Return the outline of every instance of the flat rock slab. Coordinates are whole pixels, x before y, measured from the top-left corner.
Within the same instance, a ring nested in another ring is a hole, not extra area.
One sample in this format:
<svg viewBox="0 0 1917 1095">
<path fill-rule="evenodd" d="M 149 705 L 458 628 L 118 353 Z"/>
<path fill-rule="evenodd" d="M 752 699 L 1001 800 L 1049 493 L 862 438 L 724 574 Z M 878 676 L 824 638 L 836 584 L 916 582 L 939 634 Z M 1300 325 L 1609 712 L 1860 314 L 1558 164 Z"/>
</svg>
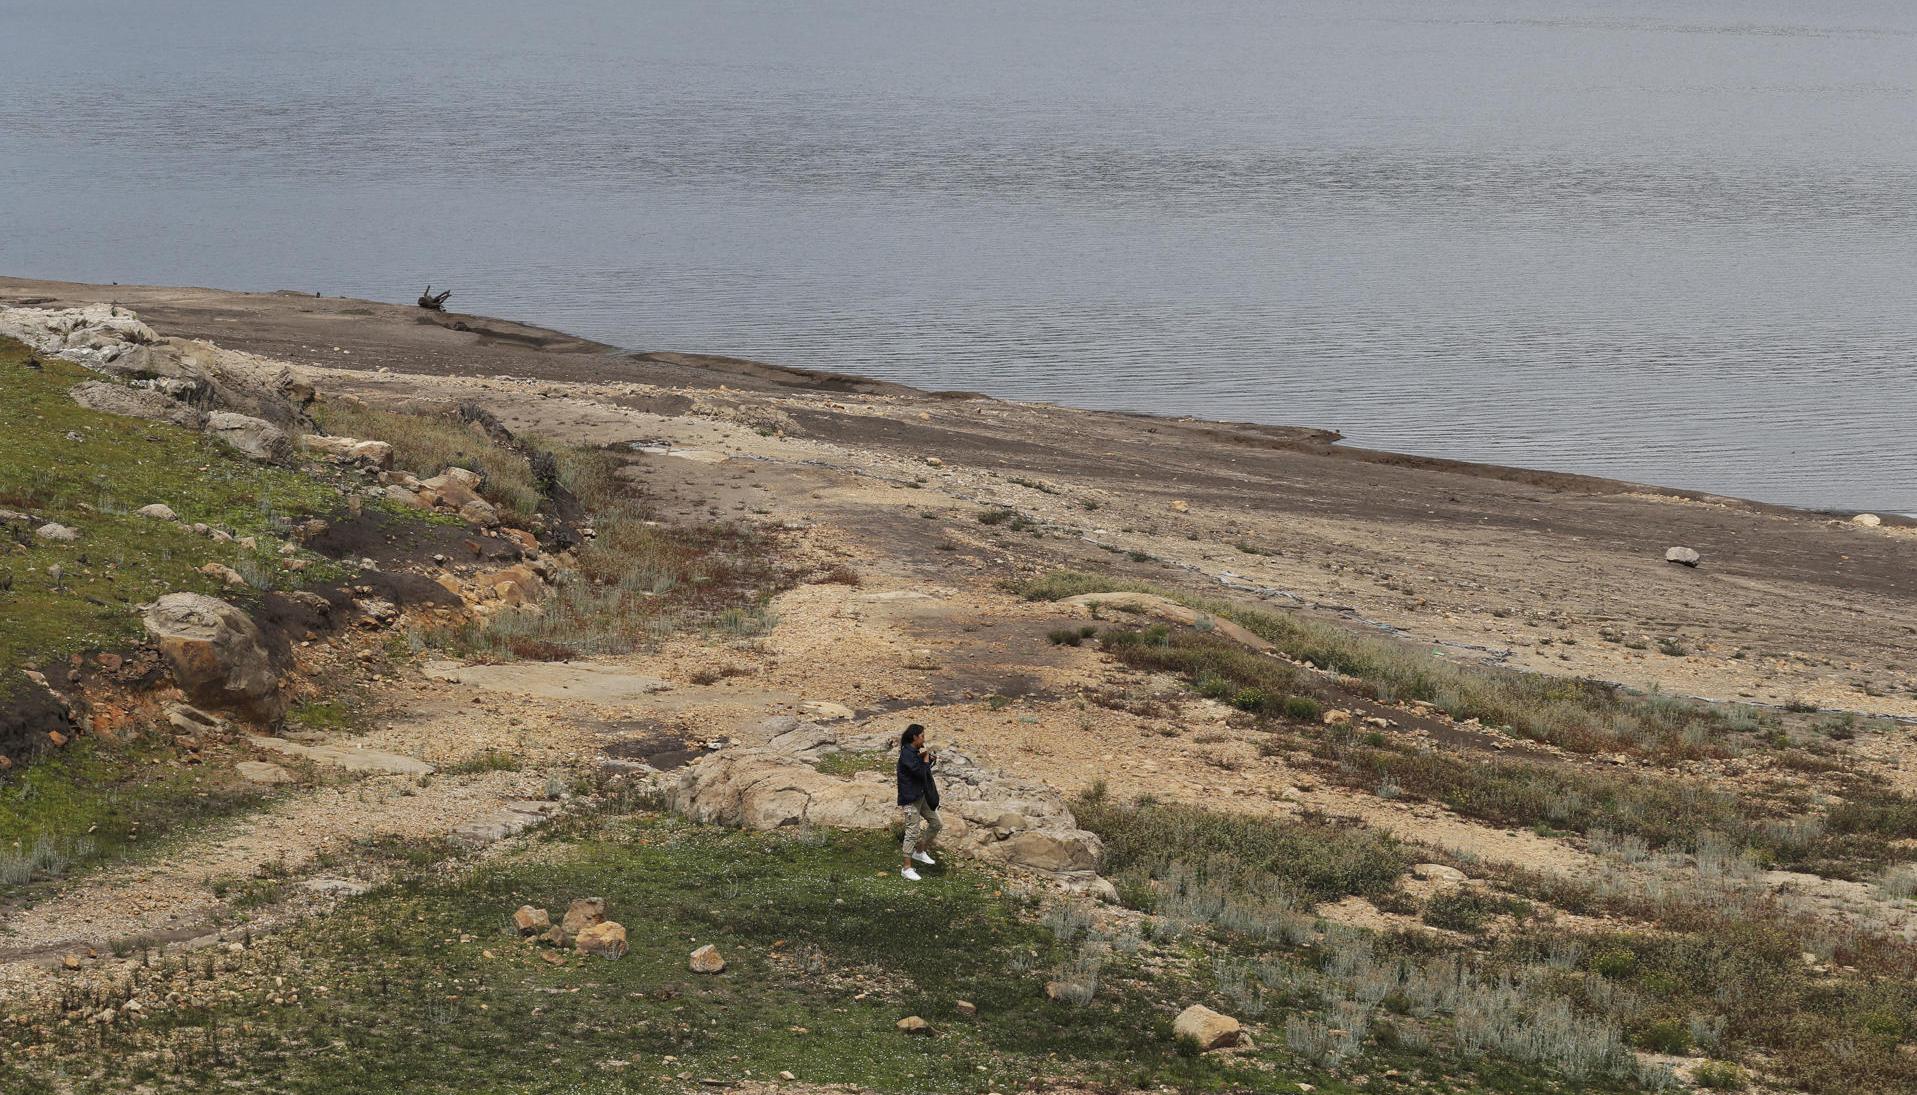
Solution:
<svg viewBox="0 0 1917 1095">
<path fill-rule="evenodd" d="M 300 885 L 305 889 L 316 894 L 340 896 L 358 896 L 368 892 L 373 888 L 371 883 L 352 879 L 328 878 L 312 878 L 301 881 Z"/>
<path fill-rule="evenodd" d="M 375 750 L 329 744 L 307 744 L 276 738 L 253 736 L 248 740 L 257 747 L 351 770 L 419 776 L 433 774 L 434 766 L 416 758 Z"/>
<path fill-rule="evenodd" d="M 423 672 L 431 679 L 466 685 L 480 690 L 607 704 L 630 702 L 672 687 L 670 681 L 634 673 L 613 665 L 582 663 L 525 662 L 489 665 L 469 665 L 448 661 L 428 663 Z"/>
<path fill-rule="evenodd" d="M 910 590 L 889 590 L 857 594 L 853 599 L 860 602 L 877 603 L 936 599 L 931 594 Z"/>
<path fill-rule="evenodd" d="M 502 808 L 472 820 L 458 827 L 452 834 L 453 839 L 471 847 L 482 847 L 510 837 L 540 824 L 547 820 L 556 807 L 554 803 L 531 800 L 519 800 L 508 803 Z"/>
<path fill-rule="evenodd" d="M 725 454 L 711 450 L 675 448 L 661 445 L 650 445 L 634 448 L 636 452 L 647 455 L 669 456 L 700 463 L 723 463 L 729 459 Z"/>
<path fill-rule="evenodd" d="M 289 783 L 294 779 L 286 769 L 275 763 L 251 760 L 238 762 L 235 767 L 239 775 L 248 782 L 267 785 Z"/>
</svg>

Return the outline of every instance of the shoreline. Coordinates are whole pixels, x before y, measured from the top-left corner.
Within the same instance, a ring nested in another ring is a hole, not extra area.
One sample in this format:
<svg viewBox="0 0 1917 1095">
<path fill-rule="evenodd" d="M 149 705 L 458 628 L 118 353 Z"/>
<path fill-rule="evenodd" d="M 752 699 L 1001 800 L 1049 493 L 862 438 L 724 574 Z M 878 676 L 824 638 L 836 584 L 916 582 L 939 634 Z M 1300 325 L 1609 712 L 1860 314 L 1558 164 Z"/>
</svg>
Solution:
<svg viewBox="0 0 1917 1095">
<path fill-rule="evenodd" d="M 1543 468 L 1467 460 L 1347 444 L 1342 433 L 1328 428 L 1087 407 L 1043 401 L 1018 400 L 971 390 L 933 390 L 867 376 L 699 352 L 624 348 L 532 323 L 462 312 L 432 312 L 415 306 L 290 290 L 242 291 L 207 287 L 86 283 L 0 275 L 0 307 L 55 307 L 94 302 L 116 302 L 166 323 L 169 308 L 191 309 L 211 301 L 255 299 L 283 305 L 294 300 L 332 307 L 313 311 L 339 319 L 379 318 L 432 326 L 479 341 L 541 354 L 580 355 L 645 368 L 650 383 L 673 382 L 696 387 L 726 386 L 853 395 L 894 395 L 946 400 L 978 400 L 1092 416 L 1114 416 L 1161 428 L 1173 427 L 1228 436 L 1233 443 L 1276 448 L 1368 464 L 1385 465 L 1495 479 L 1553 489 L 1592 492 L 1637 491 L 1705 504 L 1747 507 L 1755 511 L 1843 520 L 1861 512 L 1874 512 L 1888 524 L 1917 527 L 1917 514 L 1832 506 L 1814 508 L 1654 483 Z M 182 333 L 273 357 L 214 325 L 225 317 L 187 324 Z M 591 374 L 541 377 L 616 383 L 632 378 Z M 438 373 L 440 369 L 387 364 L 393 371 Z M 317 359 L 295 363 L 352 367 L 352 362 Z M 578 369 L 555 370 L 574 375 Z"/>
</svg>

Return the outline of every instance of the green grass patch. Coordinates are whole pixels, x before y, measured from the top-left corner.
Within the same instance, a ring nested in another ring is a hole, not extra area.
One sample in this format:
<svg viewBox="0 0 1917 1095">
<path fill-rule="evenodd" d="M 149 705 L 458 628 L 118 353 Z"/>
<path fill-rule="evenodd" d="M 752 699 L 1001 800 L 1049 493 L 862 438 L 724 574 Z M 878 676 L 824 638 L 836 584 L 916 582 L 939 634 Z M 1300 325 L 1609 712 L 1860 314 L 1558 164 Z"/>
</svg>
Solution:
<svg viewBox="0 0 1917 1095">
<path fill-rule="evenodd" d="M 109 744 L 88 736 L 16 773 L 0 789 L 0 893 L 35 881 L 61 877 L 71 871 L 140 854 L 153 854 L 171 834 L 257 806 L 268 793 L 232 774 L 229 765 L 189 765 L 166 736 L 157 734 Z"/>
<path fill-rule="evenodd" d="M 1024 1090 L 1057 1076 L 1085 1077 L 1126 1089 L 1162 1083 L 1193 1091 L 1281 1085 L 1250 1064 L 1180 1054 L 1170 1038 L 1171 1004 L 1109 976 L 1093 1002 L 1079 1008 L 1048 1000 L 1042 986 L 1066 948 L 990 875 L 945 870 L 912 887 L 897 878 L 883 834 L 799 839 L 714 830 L 665 821 L 613 824 L 576 844 L 542 846 L 527 858 L 485 865 L 459 880 L 418 874 L 266 944 L 227 983 L 237 996 L 190 1009 L 159 1008 L 138 1027 L 71 1038 L 49 1064 L 74 1091 L 122 1091 L 141 1083 L 172 1091 L 255 1086 L 283 1092 L 672 1091 L 703 1077 L 771 1077 L 786 1069 L 815 1084 L 843 1083 L 888 1093 Z M 605 897 L 610 915 L 627 925 L 633 949 L 622 961 L 578 958 L 554 968 L 509 933 L 508 916 L 522 902 L 560 910 L 581 894 Z M 715 978 L 688 972 L 687 953 L 707 941 L 721 947 L 730 968 Z M 914 1039 L 893 1029 L 909 1013 L 931 1021 L 938 1034 Z M 957 1015 L 960 998 L 978 1005 L 976 1019 Z"/>
</svg>

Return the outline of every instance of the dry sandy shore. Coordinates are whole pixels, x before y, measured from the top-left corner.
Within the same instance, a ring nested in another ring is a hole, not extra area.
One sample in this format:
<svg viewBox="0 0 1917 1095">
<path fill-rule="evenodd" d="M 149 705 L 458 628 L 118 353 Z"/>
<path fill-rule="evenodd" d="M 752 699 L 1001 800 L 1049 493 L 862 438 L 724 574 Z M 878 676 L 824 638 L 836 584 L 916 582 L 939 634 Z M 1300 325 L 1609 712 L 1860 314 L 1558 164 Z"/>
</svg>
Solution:
<svg viewBox="0 0 1917 1095">
<path fill-rule="evenodd" d="M 1838 517 L 1580 476 L 1457 463 L 1345 448 L 1320 431 L 1104 413 L 1016 403 L 699 355 L 625 352 L 537 327 L 407 307 L 297 294 L 78 284 L 0 278 L 0 304 L 125 303 L 159 329 L 328 371 L 327 386 L 380 398 L 477 399 L 518 429 L 592 443 L 652 442 L 694 453 L 692 460 L 661 456 L 666 495 L 702 511 L 778 510 L 842 530 L 901 579 L 949 580 L 955 568 L 987 575 L 1054 564 L 1090 565 L 1198 587 L 1222 582 L 1391 628 L 1471 657 L 1718 698 L 1781 704 L 1794 699 L 1882 714 L 1917 717 L 1917 526 L 1894 519 L 1868 530 Z M 1008 550 L 948 553 L 933 521 L 901 520 L 919 513 L 968 514 L 1002 504 L 1068 533 Z M 1705 565 L 1693 571 L 1662 561 L 1672 544 L 1700 550 Z M 1681 640 L 1689 656 L 1659 654 L 1661 637 Z"/>
</svg>

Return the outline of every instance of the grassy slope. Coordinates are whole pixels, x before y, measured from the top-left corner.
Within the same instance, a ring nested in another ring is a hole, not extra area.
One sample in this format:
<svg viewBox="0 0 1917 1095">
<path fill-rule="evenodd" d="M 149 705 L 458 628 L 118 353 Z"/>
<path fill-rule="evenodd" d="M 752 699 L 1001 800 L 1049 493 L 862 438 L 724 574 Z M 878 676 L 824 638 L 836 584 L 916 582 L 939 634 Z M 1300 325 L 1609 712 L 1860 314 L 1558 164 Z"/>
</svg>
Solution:
<svg viewBox="0 0 1917 1095">
<path fill-rule="evenodd" d="M 24 544 L 0 544 L 0 575 L 12 575 L 13 591 L 0 594 L 0 690 L 14 670 L 72 653 L 130 642 L 142 633 L 135 605 L 176 590 L 221 593 L 223 584 L 196 571 L 210 560 L 259 576 L 279 574 L 272 537 L 284 536 L 288 517 L 328 512 L 339 499 L 330 485 L 287 469 L 262 466 L 186 429 L 86 410 L 66 397 L 69 387 L 99 377 L 72 363 L 48 359 L 39 371 L 24 367 L 25 347 L 0 340 L 0 508 L 22 510 L 79 530 L 77 543 L 49 543 L 28 535 Z M 256 553 L 193 534 L 187 526 L 197 521 L 261 540 Z M 177 524 L 134 516 L 133 511 L 155 502 L 170 505 L 182 520 Z M 66 572 L 58 589 L 46 573 L 55 563 Z"/>
</svg>

